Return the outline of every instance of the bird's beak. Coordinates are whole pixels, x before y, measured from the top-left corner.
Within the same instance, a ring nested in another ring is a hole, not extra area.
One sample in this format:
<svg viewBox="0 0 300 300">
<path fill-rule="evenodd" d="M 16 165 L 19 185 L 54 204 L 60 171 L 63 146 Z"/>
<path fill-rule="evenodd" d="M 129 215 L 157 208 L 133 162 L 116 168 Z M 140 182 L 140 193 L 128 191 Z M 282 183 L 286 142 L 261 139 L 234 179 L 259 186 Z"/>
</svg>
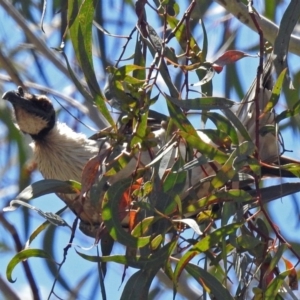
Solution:
<svg viewBox="0 0 300 300">
<path fill-rule="evenodd" d="M 27 110 L 33 106 L 31 102 L 31 101 L 24 97 L 24 94 L 22 94 L 18 91 L 9 91 L 5 93 L 4 93 L 2 97 L 2 99 L 6 100 L 13 104 L 15 106 L 17 106 Z"/>
<path fill-rule="evenodd" d="M 38 104 L 42 102 L 40 101 L 33 95 L 25 93 L 21 87 L 19 87 L 17 91 L 9 91 L 3 94 L 2 98 L 5 100 L 9 101 L 13 106 L 15 110 L 21 110 L 19 109 L 26 111 L 32 115 L 34 115 L 38 116 L 42 118 L 49 119 L 49 115 L 51 115 L 53 108 L 52 104 L 50 105 L 52 106 L 47 108 L 49 109 L 45 109 L 45 106 L 41 105 Z M 49 100 L 46 102 L 49 103 Z"/>
</svg>

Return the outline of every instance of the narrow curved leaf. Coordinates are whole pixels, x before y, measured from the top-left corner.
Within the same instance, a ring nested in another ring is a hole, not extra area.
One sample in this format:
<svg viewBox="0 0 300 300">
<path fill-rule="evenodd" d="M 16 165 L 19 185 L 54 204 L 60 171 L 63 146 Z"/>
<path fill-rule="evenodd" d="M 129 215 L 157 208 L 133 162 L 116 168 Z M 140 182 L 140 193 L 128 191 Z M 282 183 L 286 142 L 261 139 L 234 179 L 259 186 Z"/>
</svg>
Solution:
<svg viewBox="0 0 300 300">
<path fill-rule="evenodd" d="M 267 289 L 264 294 L 264 299 L 276 299 L 277 296 L 281 287 L 282 287 L 282 284 L 286 277 L 291 273 L 292 269 L 289 269 L 285 271 L 276 276 L 272 281 L 267 288 Z"/>
<path fill-rule="evenodd" d="M 76 250 L 77 254 L 86 260 L 97 263 L 102 262 L 113 262 L 129 266 L 133 268 L 140 269 L 145 269 L 149 268 L 154 267 L 159 269 L 165 263 L 167 258 L 170 256 L 176 245 L 176 241 L 174 241 L 169 243 L 149 256 L 142 256 L 138 255 L 134 256 L 119 255 L 101 256 L 92 256 L 81 253 Z"/>
<path fill-rule="evenodd" d="M 232 142 L 234 145 L 238 145 L 239 144 L 238 137 L 235 127 L 232 124 L 229 119 L 220 114 L 215 112 L 203 112 L 203 115 L 210 119 L 216 126 L 218 130 L 220 130 L 226 134 L 230 137 Z"/>
<path fill-rule="evenodd" d="M 129 247 L 136 248 L 144 247 L 146 245 L 150 243 L 151 237 L 143 237 L 137 238 L 128 233 L 122 226 L 121 222 L 120 215 L 124 213 L 123 211 L 120 211 L 120 203 L 123 193 L 129 188 L 132 183 L 132 178 L 128 178 L 119 181 L 114 184 L 109 188 L 104 197 L 102 203 L 102 217 L 107 229 L 112 237 L 117 241 Z"/>
<path fill-rule="evenodd" d="M 143 299 L 148 297 L 150 286 L 156 274 L 159 270 L 166 262 L 171 253 L 176 245 L 176 241 L 173 241 L 162 248 L 153 254 L 149 260 L 149 265 L 136 273 L 130 277 L 126 284 L 121 297 L 122 300 L 132 299 L 141 300 L 141 294 Z"/>
<path fill-rule="evenodd" d="M 297 115 L 300 113 L 300 100 L 298 100 L 294 105 L 292 109 L 288 109 L 282 112 L 275 118 L 275 122 L 278 123 L 283 120 L 290 117 Z"/>
<path fill-rule="evenodd" d="M 252 141 L 252 140 L 248 132 L 245 127 L 241 121 L 231 109 L 225 109 L 223 110 L 222 110 L 225 115 L 232 123 L 237 130 L 241 135 L 245 141 Z"/>
<path fill-rule="evenodd" d="M 177 133 L 184 138 L 188 143 L 189 145 L 195 149 L 199 150 L 199 152 L 209 158 L 209 159 L 214 160 L 219 163 L 223 163 L 228 159 L 228 155 L 207 143 L 203 141 L 196 131 L 196 135 L 194 135 L 194 133 L 190 134 L 186 132 L 181 131 Z"/>
<path fill-rule="evenodd" d="M 214 231 L 206 236 L 198 242 L 183 255 L 176 266 L 174 273 L 174 284 L 177 281 L 181 273 L 186 266 L 192 258 L 199 254 L 208 250 L 223 239 L 228 235 L 233 233 L 244 224 L 242 223 L 234 223 L 232 224 L 226 225 Z"/>
<path fill-rule="evenodd" d="M 46 179 L 34 183 L 24 189 L 16 198 L 16 200 L 27 201 L 31 200 L 46 194 L 55 193 L 68 193 L 66 194 L 79 193 L 81 188 L 80 183 L 71 180 L 65 181 L 58 180 L 54 179 Z M 14 205 L 10 205 L 12 206 L 2 209 L 5 211 L 17 209 Z M 13 200 L 11 203 L 14 204 Z"/>
<path fill-rule="evenodd" d="M 155 268 L 151 268 L 147 269 L 144 269 L 137 272 L 130 277 L 127 282 L 125 286 L 121 297 L 120 300 L 138 300 L 147 298 L 151 284 L 155 276 L 159 269 Z M 143 295 L 142 297 L 141 299 L 141 295 Z"/>
<path fill-rule="evenodd" d="M 26 243 L 24 248 L 26 249 L 29 248 L 30 245 L 33 240 L 43 231 L 50 225 L 50 223 L 49 221 L 45 221 L 32 232 L 29 238 Z M 56 212 L 56 215 L 60 215 L 61 213 L 67 209 L 67 206 L 63 207 L 63 208 Z"/>
<path fill-rule="evenodd" d="M 201 50 L 193 36 L 189 33 L 188 38 L 187 36 L 187 32 L 186 23 L 184 22 L 183 21 L 180 25 L 178 20 L 174 17 L 169 15 L 167 15 L 167 21 L 172 30 L 181 47 L 183 51 L 186 51 L 187 47 L 187 41 L 189 41 L 189 48 L 193 50 L 194 57 L 201 54 Z"/>
<path fill-rule="evenodd" d="M 278 78 L 272 90 L 272 93 L 271 97 L 264 110 L 264 113 L 271 111 L 272 107 L 273 109 L 277 103 L 279 99 L 283 83 L 286 75 L 287 69 L 286 67 L 281 73 Z"/>
<path fill-rule="evenodd" d="M 260 193 L 262 200 L 264 204 L 268 203 L 274 200 L 279 199 L 286 196 L 291 195 L 295 193 L 300 192 L 300 183 L 279 183 L 281 184 L 266 187 L 260 189 Z M 250 191 L 247 192 L 254 197 L 256 197 L 256 193 L 258 193 L 254 190 Z M 251 205 L 251 207 L 255 207 L 259 204 L 255 203 Z"/>
<path fill-rule="evenodd" d="M 16 281 L 12 279 L 12 273 L 17 264 L 18 264 L 24 260 L 28 259 L 32 257 L 36 257 L 45 258 L 54 261 L 52 257 L 46 252 L 44 250 L 38 249 L 25 249 L 27 250 L 23 250 L 16 254 L 10 261 L 7 266 L 6 273 L 7 279 L 12 283 Z"/>
<path fill-rule="evenodd" d="M 214 296 L 215 299 L 229 300 L 233 300 L 234 299 L 230 294 L 227 288 L 221 284 L 219 280 L 214 276 L 205 270 L 193 264 L 189 263 L 188 263 L 185 268 L 188 273 L 194 277 L 196 281 L 198 281 L 201 285 L 205 284 L 204 288 L 206 288 L 206 290 L 209 294 Z"/>
<path fill-rule="evenodd" d="M 205 97 L 192 99 L 180 100 L 164 94 L 165 97 L 170 101 L 177 106 L 182 108 L 186 110 L 209 110 L 220 109 L 229 108 L 236 104 L 235 102 L 226 98 L 220 97 Z"/>
<path fill-rule="evenodd" d="M 218 171 L 215 177 L 212 181 L 212 185 L 214 188 L 218 188 L 222 186 L 236 175 L 239 170 L 239 168 L 245 164 L 247 164 L 247 156 L 252 154 L 253 153 L 255 148 L 253 143 L 248 142 L 244 142 L 234 150 L 224 165 Z"/>
<path fill-rule="evenodd" d="M 223 67 L 224 66 L 235 62 L 245 57 L 257 57 L 238 50 L 228 50 L 219 57 L 212 63 L 215 65 Z"/>
<path fill-rule="evenodd" d="M 75 51 L 75 53 L 86 79 L 86 81 L 92 95 L 94 101 L 102 114 L 111 125 L 115 128 L 115 124 L 106 106 L 105 101 L 97 80 L 93 66 L 92 47 L 92 29 L 95 10 L 95 1 L 83 1 L 83 2 L 76 0 L 68 0 L 68 26 L 72 43 Z"/>
</svg>

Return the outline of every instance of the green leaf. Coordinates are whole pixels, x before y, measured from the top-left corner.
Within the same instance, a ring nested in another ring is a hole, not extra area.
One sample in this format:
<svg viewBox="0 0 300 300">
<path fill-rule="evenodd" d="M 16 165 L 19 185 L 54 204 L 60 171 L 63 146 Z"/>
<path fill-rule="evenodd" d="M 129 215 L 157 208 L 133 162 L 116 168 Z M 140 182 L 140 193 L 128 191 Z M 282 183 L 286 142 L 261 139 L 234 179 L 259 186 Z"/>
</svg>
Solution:
<svg viewBox="0 0 300 300">
<path fill-rule="evenodd" d="M 92 95 L 93 99 L 100 111 L 110 124 L 115 128 L 115 124 L 106 106 L 103 94 L 102 93 L 98 84 L 93 65 L 92 48 L 92 29 L 95 10 L 96 1 L 86 0 L 82 1 L 74 0 L 68 0 L 68 26 L 72 43 L 74 48 L 75 54 L 81 67 L 86 79 L 86 81 Z"/>
<path fill-rule="evenodd" d="M 218 171 L 215 177 L 212 181 L 212 187 L 216 189 L 221 187 L 235 176 L 239 170 L 243 165 L 247 164 L 247 156 L 252 154 L 254 151 L 255 147 L 253 143 L 249 142 L 244 142 L 236 148 L 222 167 Z"/>
<path fill-rule="evenodd" d="M 7 266 L 6 273 L 7 279 L 12 283 L 16 281 L 12 279 L 12 273 L 16 265 L 23 261 L 24 260 L 28 259 L 31 257 L 36 257 L 45 258 L 54 261 L 52 257 L 46 252 L 44 250 L 36 249 L 25 249 L 27 250 L 23 250 L 16 254 L 9 262 Z"/>
<path fill-rule="evenodd" d="M 282 165 L 278 167 L 279 170 L 282 169 L 286 170 L 290 172 L 296 176 L 300 178 L 300 164 L 296 163 L 290 163 L 288 164 Z"/>
<path fill-rule="evenodd" d="M 92 31 L 93 21 L 95 9 L 94 5 L 94 1 L 85 0 L 81 2 L 77 0 L 69 0 L 68 3 L 68 19 L 69 23 L 68 25 L 70 33 L 71 40 L 75 51 L 76 56 L 85 75 L 87 83 L 91 91 L 92 95 L 101 95 L 100 89 L 96 78 L 93 65 L 92 48 Z"/>
<path fill-rule="evenodd" d="M 145 139 L 148 122 L 148 112 L 145 113 L 140 115 L 139 121 L 138 122 L 133 130 L 132 136 L 133 135 L 130 145 L 132 148 L 138 144 L 143 142 L 144 137 Z"/>
<path fill-rule="evenodd" d="M 193 51 L 194 57 L 201 54 L 201 50 L 198 45 L 196 41 L 190 32 L 187 30 L 185 21 L 184 23 L 183 21 L 179 26 L 179 21 L 174 17 L 167 15 L 167 21 L 169 25 L 173 31 L 175 36 L 181 47 L 183 51 L 186 51 L 187 47 L 187 41 L 189 41 L 189 48 Z M 188 35 L 187 37 L 187 33 L 189 33 Z"/>
<path fill-rule="evenodd" d="M 170 93 L 172 97 L 178 97 L 179 95 L 179 93 L 172 80 L 168 71 L 168 69 L 166 63 L 165 64 L 164 60 L 156 59 L 155 62 L 156 64 L 159 68 L 160 75 L 161 75 L 164 81 L 164 83 L 169 90 Z M 150 41 L 142 36 L 141 37 L 143 38 L 143 42 L 147 45 L 154 59 L 156 57 L 157 49 L 154 48 Z"/>
<path fill-rule="evenodd" d="M 180 131 L 177 133 L 184 138 L 191 147 L 197 150 L 203 155 L 204 155 L 210 159 L 222 164 L 223 163 L 228 159 L 228 155 L 214 147 L 204 142 L 196 132 L 196 135 L 193 134 L 194 132 L 191 134 L 186 132 Z"/>
<path fill-rule="evenodd" d="M 100 240 L 101 246 L 102 257 L 103 256 L 109 256 L 113 248 L 114 243 L 114 239 L 110 236 L 108 232 L 104 232 L 101 237 L 101 242 Z M 103 277 L 105 277 L 107 269 L 107 263 L 105 262 L 101 262 L 101 268 L 103 275 Z"/>
<path fill-rule="evenodd" d="M 228 135 L 231 139 L 231 140 L 234 145 L 239 145 L 238 136 L 235 128 L 230 121 L 229 119 L 218 113 L 212 112 L 203 112 L 203 115 L 210 119 L 216 125 L 217 129 L 223 132 Z"/>
<path fill-rule="evenodd" d="M 131 233 L 133 237 L 139 237 L 145 234 L 157 220 L 161 219 L 161 217 L 160 216 L 156 217 L 151 216 L 151 217 L 144 218 L 144 219 L 135 226 Z"/>
<path fill-rule="evenodd" d="M 252 249 L 256 247 L 260 244 L 262 244 L 262 242 L 258 239 L 254 237 L 247 234 L 240 235 L 242 236 L 237 237 L 236 241 L 239 246 L 246 250 Z"/>
<path fill-rule="evenodd" d="M 179 169 L 177 172 L 185 172 L 194 169 L 196 167 L 204 165 L 209 163 L 213 163 L 213 161 L 212 160 L 208 160 L 206 157 L 202 156 L 199 157 L 188 162 L 182 167 L 180 168 Z"/>
<path fill-rule="evenodd" d="M 161 161 L 164 157 L 165 158 L 167 154 L 168 156 L 172 154 L 174 149 L 174 145 L 176 145 L 176 143 L 175 142 L 167 144 L 164 147 L 159 150 L 155 157 L 146 167 L 150 167 L 155 165 Z M 171 152 L 171 153 L 168 152 L 172 151 Z M 161 175 L 163 175 L 162 173 Z"/>
<path fill-rule="evenodd" d="M 118 68 L 110 67 L 106 68 L 109 73 L 112 73 L 115 80 L 123 80 L 128 79 L 127 75 L 132 72 L 134 71 L 141 70 L 145 70 L 145 67 L 138 65 L 129 65 L 129 64 Z M 138 80 L 134 82 L 139 83 L 141 83 L 145 81 L 143 80 L 139 80 L 135 79 Z M 133 76 L 132 78 L 134 78 Z"/>
<path fill-rule="evenodd" d="M 281 244 L 277 249 L 274 256 L 271 261 L 265 274 L 265 276 L 269 276 L 267 275 L 270 274 L 278 264 L 278 263 L 282 257 L 284 252 L 286 251 L 287 247 L 287 245 L 285 244 Z"/>
<path fill-rule="evenodd" d="M 238 132 L 240 132 L 241 135 L 245 141 L 252 141 L 252 139 L 249 134 L 245 127 L 241 121 L 231 109 L 226 109 L 222 110 L 225 115 L 232 123 Z"/>
<path fill-rule="evenodd" d="M 120 171 L 125 168 L 132 159 L 133 159 L 132 156 L 131 156 L 126 153 L 122 152 L 121 154 L 112 161 L 110 162 L 108 168 L 109 168 L 108 172 L 107 170 L 104 175 L 107 176 L 111 176 L 115 175 Z"/>
<path fill-rule="evenodd" d="M 166 194 L 168 192 L 174 195 L 175 194 L 180 194 L 185 186 L 186 180 L 187 175 L 186 172 L 182 172 L 178 171 L 184 163 L 184 162 L 181 156 L 179 156 L 175 163 L 172 167 L 171 172 L 169 172 L 165 179 L 163 183 L 163 190 Z"/>
<path fill-rule="evenodd" d="M 207 110 L 220 109 L 229 108 L 236 104 L 234 101 L 221 97 L 205 97 L 192 99 L 180 100 L 167 95 L 168 94 L 164 94 L 165 97 L 174 104 L 179 107 L 186 110 Z"/>
<path fill-rule="evenodd" d="M 141 300 L 141 294 L 143 299 L 148 298 L 150 286 L 156 274 L 159 270 L 167 261 L 177 242 L 173 241 L 165 246 L 161 249 L 154 253 L 149 259 L 149 265 L 136 273 L 130 277 L 125 286 L 121 298 L 123 300 L 132 299 Z"/>
<path fill-rule="evenodd" d="M 189 263 L 188 263 L 185 268 L 188 273 L 192 276 L 193 276 L 196 281 L 198 281 L 199 284 L 203 285 L 203 281 L 205 283 L 204 287 L 209 294 L 214 296 L 213 298 L 217 299 L 228 300 L 232 300 L 234 299 L 230 294 L 227 288 L 222 285 L 217 279 L 217 278 L 205 270 L 193 264 Z"/>
<path fill-rule="evenodd" d="M 6 127 L 7 125 L 7 134 L 6 139 L 12 144 L 15 142 L 17 145 L 17 149 L 18 153 L 16 154 L 20 163 L 18 164 L 19 170 L 17 171 L 19 174 L 19 178 L 17 182 L 19 182 L 19 188 L 22 189 L 27 185 L 29 180 L 28 178 L 24 178 L 24 173 L 22 170 L 23 167 L 28 158 L 27 148 L 25 145 L 22 133 L 18 130 L 12 120 L 11 116 L 11 112 L 7 109 L 2 107 L 0 110 L 0 118 L 1 122 L 5 124 Z"/>
<path fill-rule="evenodd" d="M 81 189 L 81 184 L 77 182 L 72 180 L 64 181 L 53 179 L 46 179 L 34 183 L 29 186 L 22 191 L 16 198 L 16 200 L 27 201 L 34 199 L 43 195 L 45 195 L 51 193 L 65 193 L 70 194 L 75 193 L 79 193 Z M 11 206 L 4 209 L 6 211 L 10 210 L 14 210 L 18 207 L 12 206 Z"/>
<path fill-rule="evenodd" d="M 199 200 L 191 204 L 189 204 L 183 208 L 185 214 L 186 213 L 194 213 L 202 209 L 206 206 L 215 203 L 217 200 L 218 202 L 225 201 L 230 201 L 240 203 L 246 202 L 252 200 L 253 198 L 249 193 L 243 190 L 237 189 L 230 189 L 232 190 L 222 191 L 217 191 L 213 194 L 209 196 L 202 198 Z"/>
<path fill-rule="evenodd" d="M 242 223 L 234 223 L 222 227 L 214 231 L 206 236 L 197 243 L 184 254 L 181 258 L 176 266 L 174 274 L 174 279 L 175 281 L 174 283 L 175 285 L 181 273 L 186 267 L 186 266 L 193 257 L 210 249 L 219 242 L 227 236 L 233 233 L 244 224 Z"/>
<path fill-rule="evenodd" d="M 181 129 L 181 130 L 194 135 L 195 136 L 197 136 L 197 133 L 195 129 L 186 117 L 180 108 L 172 103 L 169 99 L 168 101 L 167 95 L 165 95 L 170 116 L 172 122 L 168 122 L 170 123 L 174 122 L 179 129 Z"/>
<path fill-rule="evenodd" d="M 201 57 L 202 61 L 206 61 L 206 58 L 208 50 L 208 40 L 207 33 L 204 23 L 203 19 L 201 19 L 200 22 L 202 27 L 203 35 L 203 41 Z"/>
<path fill-rule="evenodd" d="M 279 183 L 281 184 L 266 187 L 260 189 L 260 193 L 263 203 L 265 204 L 277 199 L 282 198 L 282 197 L 294 194 L 300 191 L 300 183 Z M 257 192 L 254 190 L 250 191 L 247 192 L 254 197 L 256 197 Z M 257 205 L 258 204 L 254 204 L 250 206 L 252 207 L 256 207 Z"/>
<path fill-rule="evenodd" d="M 299 114 L 300 112 L 300 100 L 298 100 L 294 105 L 292 109 L 288 109 L 280 113 L 275 119 L 275 123 L 279 123 L 281 121 L 285 119 Z"/>
<path fill-rule="evenodd" d="M 291 270 L 292 269 L 290 269 L 283 272 L 278 275 L 272 280 L 264 294 L 264 299 L 269 300 L 277 299 L 276 298 L 277 294 L 278 294 L 280 289 L 282 286 L 283 282 L 288 275 L 290 274 Z"/>
<path fill-rule="evenodd" d="M 148 269 L 144 269 L 137 272 L 130 277 L 127 282 L 125 286 L 121 297 L 120 300 L 129 300 L 127 299 L 136 300 L 140 300 L 142 294 L 144 299 L 144 297 L 148 298 L 148 295 L 151 284 L 155 276 L 158 271 L 159 270 L 154 268 L 150 268 Z"/>
<path fill-rule="evenodd" d="M 117 182 L 110 187 L 106 193 L 103 199 L 102 204 L 102 218 L 106 226 L 106 227 L 113 239 L 124 245 L 128 247 L 136 248 L 140 248 L 145 246 L 150 243 L 151 237 L 143 237 L 137 238 L 128 233 L 122 226 L 120 218 L 120 214 L 125 212 L 120 211 L 119 205 L 123 194 L 130 186 L 132 182 L 132 178 L 127 178 Z"/>
<path fill-rule="evenodd" d="M 146 64 L 145 59 L 142 52 L 142 44 L 140 40 L 137 40 L 136 42 L 134 54 L 134 65 L 136 65 L 144 68 L 140 69 L 137 69 L 133 70 L 133 77 L 138 79 L 141 80 L 145 80 L 146 76 L 146 71 L 145 66 Z"/>
<path fill-rule="evenodd" d="M 160 249 L 151 254 L 147 256 L 142 256 L 138 255 L 134 256 L 121 255 L 99 256 L 92 256 L 81 253 L 76 250 L 77 254 L 86 260 L 97 263 L 102 262 L 113 262 L 129 266 L 133 268 L 140 269 L 145 269 L 153 267 L 160 268 L 166 261 L 169 256 L 170 256 L 176 245 L 176 241 L 174 241 L 169 243 Z"/>
<path fill-rule="evenodd" d="M 26 243 L 24 249 L 29 248 L 30 245 L 35 238 L 51 224 L 49 221 L 45 221 L 32 232 L 29 238 Z M 67 206 L 63 207 L 63 208 L 56 212 L 56 215 L 60 215 L 61 213 L 67 209 Z"/>
<path fill-rule="evenodd" d="M 271 97 L 264 110 L 264 113 L 271 111 L 271 109 L 273 109 L 277 103 L 279 99 L 283 83 L 286 75 L 287 69 L 286 67 L 281 73 L 278 78 L 272 90 L 272 94 Z"/>
</svg>

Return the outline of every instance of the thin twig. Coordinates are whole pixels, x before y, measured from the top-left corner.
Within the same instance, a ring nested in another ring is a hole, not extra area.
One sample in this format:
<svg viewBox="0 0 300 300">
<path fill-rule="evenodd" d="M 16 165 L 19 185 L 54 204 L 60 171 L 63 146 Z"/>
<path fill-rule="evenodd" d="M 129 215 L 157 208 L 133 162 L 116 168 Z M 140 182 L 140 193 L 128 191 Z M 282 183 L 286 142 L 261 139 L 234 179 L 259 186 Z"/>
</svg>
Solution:
<svg viewBox="0 0 300 300">
<path fill-rule="evenodd" d="M 79 219 L 80 218 L 76 217 L 73 223 L 72 227 L 72 231 L 69 242 L 63 250 L 63 258 L 58 268 L 56 277 L 53 283 L 49 294 L 48 299 L 49 300 L 52 294 L 53 294 L 57 297 L 59 296 L 55 295 L 54 290 L 56 283 L 58 279 L 59 274 L 62 267 L 65 262 L 67 257 L 68 251 L 72 246 L 75 235 L 76 230 Z"/>
</svg>

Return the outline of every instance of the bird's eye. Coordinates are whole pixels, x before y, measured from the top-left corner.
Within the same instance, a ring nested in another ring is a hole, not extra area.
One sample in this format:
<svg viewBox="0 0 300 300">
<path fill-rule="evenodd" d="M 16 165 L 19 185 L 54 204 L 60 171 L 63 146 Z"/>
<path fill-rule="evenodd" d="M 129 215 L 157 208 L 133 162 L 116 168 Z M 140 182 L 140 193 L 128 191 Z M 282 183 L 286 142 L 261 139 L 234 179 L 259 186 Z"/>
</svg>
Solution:
<svg viewBox="0 0 300 300">
<path fill-rule="evenodd" d="M 40 107 L 44 110 L 48 110 L 50 105 L 49 104 L 47 101 L 41 101 L 40 103 Z"/>
</svg>

